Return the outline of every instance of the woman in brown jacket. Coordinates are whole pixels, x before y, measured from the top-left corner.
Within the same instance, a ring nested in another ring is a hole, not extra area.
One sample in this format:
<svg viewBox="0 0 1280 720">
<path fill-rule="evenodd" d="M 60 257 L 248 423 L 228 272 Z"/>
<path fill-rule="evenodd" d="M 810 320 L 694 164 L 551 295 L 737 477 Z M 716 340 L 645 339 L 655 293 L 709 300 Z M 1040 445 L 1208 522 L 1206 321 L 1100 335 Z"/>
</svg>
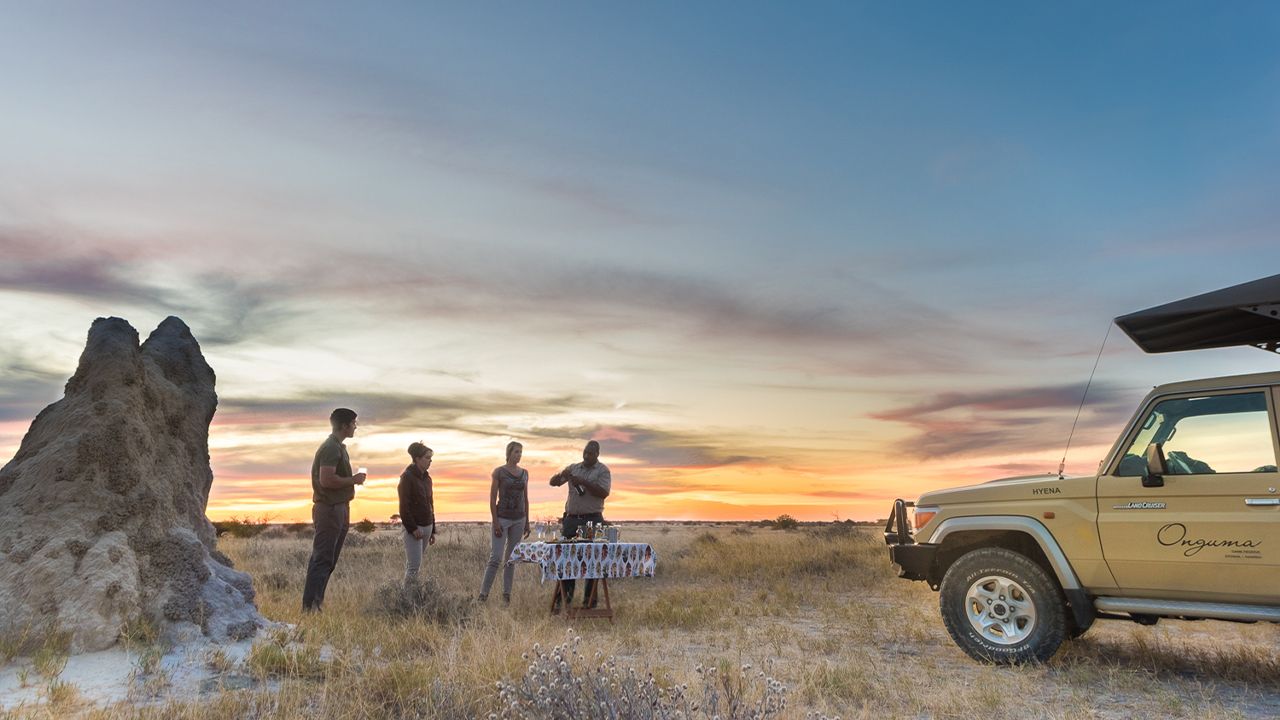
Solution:
<svg viewBox="0 0 1280 720">
<path fill-rule="evenodd" d="M 436 538 L 432 481 L 428 472 L 433 456 L 433 451 L 420 442 L 414 442 L 407 448 L 412 461 L 400 476 L 398 488 L 400 519 L 405 531 L 403 537 L 406 553 L 405 583 L 410 584 L 416 581 L 426 547 L 434 544 Z"/>
</svg>

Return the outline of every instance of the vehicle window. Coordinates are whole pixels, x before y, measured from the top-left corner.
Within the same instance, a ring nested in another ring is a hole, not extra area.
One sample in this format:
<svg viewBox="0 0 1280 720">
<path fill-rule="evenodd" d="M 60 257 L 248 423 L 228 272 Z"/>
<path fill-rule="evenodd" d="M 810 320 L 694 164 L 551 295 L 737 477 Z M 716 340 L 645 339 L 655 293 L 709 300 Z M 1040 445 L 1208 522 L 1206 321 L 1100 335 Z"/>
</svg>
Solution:
<svg viewBox="0 0 1280 720">
<path fill-rule="evenodd" d="M 1119 464 L 1117 476 L 1144 476 L 1146 472 L 1145 451 L 1150 442 L 1163 443 L 1167 474 L 1171 475 L 1256 472 L 1277 472 L 1266 401 L 1263 392 L 1168 400 L 1158 403 Z"/>
</svg>

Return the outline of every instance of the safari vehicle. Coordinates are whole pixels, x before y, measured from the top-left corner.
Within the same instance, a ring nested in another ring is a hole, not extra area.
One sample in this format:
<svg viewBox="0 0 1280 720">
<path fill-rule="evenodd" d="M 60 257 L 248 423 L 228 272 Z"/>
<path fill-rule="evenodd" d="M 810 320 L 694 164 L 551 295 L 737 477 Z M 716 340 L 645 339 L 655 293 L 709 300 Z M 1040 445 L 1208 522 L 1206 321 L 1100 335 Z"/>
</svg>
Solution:
<svg viewBox="0 0 1280 720">
<path fill-rule="evenodd" d="M 1080 636 L 1098 619 L 1124 619 L 1151 626 L 1163 618 L 1280 622 L 1280 476 L 1277 472 L 1280 371 L 1160 385 L 1148 394 L 1093 476 L 1067 478 L 1060 474 L 997 480 L 980 485 L 928 492 L 914 502 L 897 499 L 883 534 L 900 577 L 925 582 L 938 593 L 943 623 L 958 646 L 975 659 L 1002 664 L 1048 660 L 1065 639 Z M 1280 347 L 1280 279 L 1279 275 L 1119 317 L 1114 322 L 1148 353 L 1250 344 L 1274 352 Z"/>
</svg>

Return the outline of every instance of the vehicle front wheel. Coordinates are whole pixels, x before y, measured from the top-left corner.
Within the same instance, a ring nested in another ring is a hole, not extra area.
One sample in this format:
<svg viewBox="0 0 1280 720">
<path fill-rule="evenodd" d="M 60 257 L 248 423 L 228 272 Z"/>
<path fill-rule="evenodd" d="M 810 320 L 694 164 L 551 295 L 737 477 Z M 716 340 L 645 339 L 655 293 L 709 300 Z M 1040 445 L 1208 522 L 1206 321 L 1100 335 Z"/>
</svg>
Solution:
<svg viewBox="0 0 1280 720">
<path fill-rule="evenodd" d="M 982 548 L 963 555 L 947 570 L 940 587 L 940 604 L 943 621 L 956 644 L 974 659 L 999 664 L 1014 664 L 1045 661 L 1055 653 L 1066 636 L 1065 603 L 1057 583 L 1040 565 L 1021 554 L 1001 548 Z"/>
</svg>

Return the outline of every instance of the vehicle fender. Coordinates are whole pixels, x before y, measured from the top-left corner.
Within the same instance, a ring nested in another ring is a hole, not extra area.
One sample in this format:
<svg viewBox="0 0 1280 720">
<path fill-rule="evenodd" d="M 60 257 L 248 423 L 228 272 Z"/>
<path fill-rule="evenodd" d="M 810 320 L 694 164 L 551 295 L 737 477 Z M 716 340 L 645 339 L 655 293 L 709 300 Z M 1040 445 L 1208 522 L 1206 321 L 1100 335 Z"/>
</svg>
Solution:
<svg viewBox="0 0 1280 720">
<path fill-rule="evenodd" d="M 1017 516 L 970 516 L 945 519 L 937 528 L 926 542 L 939 545 L 943 544 L 947 536 L 958 532 L 992 530 L 1021 532 L 1027 534 L 1036 541 L 1047 559 L 1061 586 L 1070 596 L 1083 589 L 1067 558 L 1049 530 L 1041 523 L 1032 518 Z"/>
</svg>

